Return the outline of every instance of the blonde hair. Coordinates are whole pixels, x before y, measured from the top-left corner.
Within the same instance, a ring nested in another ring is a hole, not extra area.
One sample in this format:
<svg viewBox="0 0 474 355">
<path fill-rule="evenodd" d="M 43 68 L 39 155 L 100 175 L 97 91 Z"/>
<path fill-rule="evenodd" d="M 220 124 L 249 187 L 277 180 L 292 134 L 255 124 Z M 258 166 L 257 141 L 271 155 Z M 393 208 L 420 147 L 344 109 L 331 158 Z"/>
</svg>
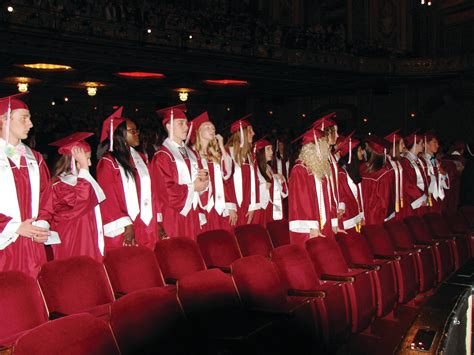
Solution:
<svg viewBox="0 0 474 355">
<path fill-rule="evenodd" d="M 330 177 L 331 175 L 331 169 L 329 161 L 329 146 L 327 138 L 323 138 L 318 140 L 321 153 L 321 158 L 319 155 L 318 149 L 315 143 L 310 143 L 303 146 L 299 155 L 299 159 L 309 168 L 313 175 L 320 179 L 321 179 L 325 176 Z"/>
<path fill-rule="evenodd" d="M 226 147 L 230 149 L 234 159 L 239 166 L 243 164 L 248 157 L 251 158 L 251 145 L 248 138 L 248 132 L 249 126 L 244 129 L 244 143 L 242 149 L 240 146 L 240 130 L 239 130 L 232 134 L 227 143 Z"/>
<path fill-rule="evenodd" d="M 217 143 L 216 140 L 212 140 L 208 143 L 207 150 L 207 151 L 202 153 L 205 153 L 205 158 L 209 160 L 211 160 L 215 163 L 220 163 L 222 154 L 221 153 Z M 196 140 L 194 146 L 196 151 L 197 151 L 200 155 L 203 148 L 200 135 L 198 129 L 198 132 L 196 132 Z"/>
</svg>

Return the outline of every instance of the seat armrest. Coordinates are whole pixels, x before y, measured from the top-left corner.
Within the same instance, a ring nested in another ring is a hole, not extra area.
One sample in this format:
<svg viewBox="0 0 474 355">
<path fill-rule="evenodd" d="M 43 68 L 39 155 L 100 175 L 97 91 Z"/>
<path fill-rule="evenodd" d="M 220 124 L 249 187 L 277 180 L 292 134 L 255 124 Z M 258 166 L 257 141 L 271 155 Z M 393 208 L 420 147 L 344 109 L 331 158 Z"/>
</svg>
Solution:
<svg viewBox="0 0 474 355">
<path fill-rule="evenodd" d="M 421 251 L 421 249 L 419 248 L 398 248 L 395 250 L 403 252 L 416 253 L 420 253 Z"/>
<path fill-rule="evenodd" d="M 350 263 L 349 267 L 350 266 L 352 268 L 359 268 L 364 269 L 377 271 L 380 270 L 380 265 L 369 264 L 361 263 Z"/>
<path fill-rule="evenodd" d="M 209 265 L 208 269 L 219 269 L 225 273 L 231 273 L 231 271 L 230 267 L 221 266 Z"/>
<path fill-rule="evenodd" d="M 51 312 L 49 315 L 49 319 L 52 320 L 60 318 L 67 316 L 68 315 L 60 312 Z"/>
<path fill-rule="evenodd" d="M 426 249 L 431 249 L 431 246 L 433 245 L 429 244 L 419 244 L 417 243 L 413 245 L 416 246 L 414 247 L 421 249 L 421 250 Z"/>
<path fill-rule="evenodd" d="M 345 282 L 353 282 L 355 281 L 355 277 L 353 276 L 345 276 L 326 274 L 321 274 L 321 279 L 323 280 L 327 280 Z"/>
<path fill-rule="evenodd" d="M 377 259 L 387 260 L 396 261 L 402 260 L 401 259 L 401 257 L 397 255 L 384 255 L 376 254 L 373 256 Z"/>
<path fill-rule="evenodd" d="M 281 317 L 286 318 L 290 318 L 294 317 L 294 310 L 290 309 L 291 310 L 286 310 L 267 308 L 257 307 L 253 307 L 249 310 L 252 312 L 258 314 L 280 318 Z"/>
<path fill-rule="evenodd" d="M 326 297 L 326 293 L 324 291 L 320 290 L 310 290 L 292 289 L 288 289 L 288 295 L 291 296 L 309 297 L 314 298 L 324 298 Z"/>
<path fill-rule="evenodd" d="M 165 278 L 165 283 L 170 284 L 176 284 L 178 280 L 174 278 Z"/>
</svg>

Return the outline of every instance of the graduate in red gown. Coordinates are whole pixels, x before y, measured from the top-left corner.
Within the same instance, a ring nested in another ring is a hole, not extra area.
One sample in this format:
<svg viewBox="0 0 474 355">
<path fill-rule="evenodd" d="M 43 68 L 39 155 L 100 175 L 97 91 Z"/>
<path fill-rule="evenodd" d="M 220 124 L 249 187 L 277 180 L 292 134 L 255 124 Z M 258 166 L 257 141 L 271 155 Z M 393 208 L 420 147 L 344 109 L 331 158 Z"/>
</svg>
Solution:
<svg viewBox="0 0 474 355">
<path fill-rule="evenodd" d="M 330 148 L 329 160 L 332 174 L 331 173 L 330 180 L 331 190 L 335 201 L 337 205 L 337 213 L 339 218 L 343 215 L 344 211 L 344 205 L 340 203 L 339 188 L 338 177 L 339 179 L 339 167 L 337 161 L 338 160 L 335 154 L 334 148 L 336 144 L 339 137 L 338 131 L 338 127 L 334 119 L 336 116 L 336 112 L 332 112 L 315 121 L 312 126 L 314 129 L 318 129 L 324 132 L 325 137 L 326 137 L 329 144 Z"/>
<path fill-rule="evenodd" d="M 210 180 L 208 192 L 201 197 L 206 216 L 206 223 L 202 227 L 203 231 L 221 229 L 230 230 L 237 220 L 237 214 L 235 210 L 228 210 L 226 204 L 224 186 L 224 182 L 229 179 L 232 169 L 232 159 L 225 149 L 222 135 L 217 134 L 214 124 L 209 120 L 208 113 L 204 112 L 191 121 L 190 126 L 190 138 L 193 143 L 193 147 L 199 157 L 202 167 L 209 172 L 209 178 Z"/>
<path fill-rule="evenodd" d="M 303 245 L 309 238 L 320 237 L 334 237 L 334 234 L 339 232 L 337 214 L 337 208 L 330 185 L 331 168 L 329 164 L 329 145 L 322 131 L 311 129 L 302 136 L 302 148 L 298 158 L 290 174 L 288 186 L 290 239 L 292 244 Z"/>
<path fill-rule="evenodd" d="M 157 219 L 162 225 L 167 237 L 185 237 L 193 239 L 202 231 L 201 226 L 206 223 L 205 214 L 199 204 L 201 195 L 205 195 L 209 185 L 209 172 L 201 167 L 195 152 L 185 144 L 188 132 L 188 123 L 184 104 L 159 110 L 158 114 L 162 117 L 162 123 L 168 133 L 168 137 L 158 151 L 154 155 L 151 166 L 153 179 L 154 197 L 158 212 Z"/>
<path fill-rule="evenodd" d="M 155 213 L 152 198 L 150 173 L 145 155 L 133 148 L 139 145 L 139 133 L 135 125 L 131 120 L 122 117 L 122 106 L 103 122 L 101 141 L 98 151 L 97 181 L 105 193 L 106 199 L 100 206 L 103 220 L 105 240 L 105 250 L 125 246 L 141 245 L 153 249 L 158 237 L 156 221 L 153 217 Z"/>
<path fill-rule="evenodd" d="M 457 210 L 459 206 L 461 189 L 461 182 L 463 171 L 466 165 L 466 159 L 464 158 L 465 142 L 457 141 L 454 145 L 452 153 L 444 156 L 442 159 L 441 163 L 449 178 L 449 192 L 443 202 L 442 207 L 443 211 L 450 213 Z"/>
<path fill-rule="evenodd" d="M 344 211 L 342 215 L 339 219 L 339 227 L 350 233 L 353 232 L 360 233 L 361 227 L 365 224 L 363 196 L 362 195 L 362 178 L 359 169 L 360 165 L 364 158 L 364 152 L 357 139 L 352 138 L 352 133 L 336 145 L 336 152 L 340 157 L 338 161 L 339 167 L 339 192 L 340 202 L 343 206 Z"/>
<path fill-rule="evenodd" d="M 104 252 L 104 240 L 102 220 L 99 204 L 105 200 L 104 192 L 88 171 L 91 164 L 91 149 L 85 139 L 93 135 L 93 133 L 83 132 L 78 132 L 50 144 L 59 148 L 60 157 L 54 167 L 52 183 L 54 216 L 53 217 L 52 228 L 57 231 L 61 239 L 61 243 L 53 246 L 54 258 L 59 259 L 84 255 L 89 256 L 102 263 Z"/>
<path fill-rule="evenodd" d="M 401 164 L 404 172 L 403 179 L 403 192 L 404 208 L 402 211 L 403 216 L 424 215 L 429 208 L 431 198 L 428 194 L 428 189 L 427 178 L 425 174 L 425 169 L 417 154 L 424 152 L 424 141 L 422 135 L 418 135 L 413 133 L 404 139 L 406 146 L 406 152 L 401 160 Z"/>
<path fill-rule="evenodd" d="M 424 152 L 419 154 L 419 158 L 423 164 L 428 180 L 428 192 L 431 197 L 432 205 L 429 212 L 435 212 L 442 213 L 442 206 L 450 186 L 449 185 L 449 177 L 442 164 L 436 159 L 436 155 L 439 149 L 439 143 L 437 137 L 431 132 L 429 132 L 424 135 L 424 140 L 425 148 Z"/>
<path fill-rule="evenodd" d="M 41 155 L 24 144 L 22 140 L 27 138 L 29 130 L 33 127 L 28 106 L 17 97 L 0 98 L 0 126 L 2 135 L 0 141 L 0 271 L 21 271 L 35 278 L 41 266 L 46 260 L 44 242 L 51 244 L 59 242 L 58 234 L 50 231 L 50 224 L 53 212 L 49 171 Z"/>
<path fill-rule="evenodd" d="M 403 138 L 398 134 L 399 130 L 397 130 L 384 137 L 391 144 L 391 148 L 388 151 L 387 158 L 388 162 L 392 168 L 394 173 L 394 179 L 395 193 L 393 202 L 390 203 L 394 206 L 391 207 L 392 212 L 391 215 L 393 214 L 392 218 L 399 219 L 403 219 L 403 213 L 400 212 L 404 208 L 403 193 L 403 168 L 401 162 L 402 155 L 406 152 L 406 150 Z"/>
<path fill-rule="evenodd" d="M 276 146 L 274 157 L 272 164 L 273 171 L 283 176 L 287 181 L 289 177 L 291 165 L 290 160 L 285 143 L 282 139 L 277 139 L 275 146 Z"/>
<path fill-rule="evenodd" d="M 232 134 L 227 143 L 226 148 L 232 158 L 233 164 L 231 178 L 225 182 L 225 186 L 227 206 L 229 210 L 237 210 L 237 219 L 236 226 L 253 223 L 254 212 L 259 209 L 258 184 L 257 169 L 254 158 L 252 155 L 252 142 L 255 134 L 252 126 L 247 119 L 252 115 L 248 115 L 232 123 L 230 130 Z"/>
<path fill-rule="evenodd" d="M 254 148 L 258 170 L 257 172 L 259 180 L 259 187 L 260 209 L 255 212 L 254 217 L 254 223 L 258 223 L 265 227 L 268 222 L 276 220 L 281 220 L 286 217 L 284 213 L 283 202 L 286 198 L 288 196 L 286 180 L 281 174 L 273 173 L 270 164 L 273 159 L 273 148 L 271 142 L 265 139 L 260 139 L 255 144 Z"/>
<path fill-rule="evenodd" d="M 390 165 L 386 163 L 386 155 L 388 144 L 384 139 L 372 135 L 367 137 L 367 142 L 366 146 L 368 161 L 361 165 L 360 170 L 362 178 L 362 196 L 365 208 L 364 213 L 366 224 L 381 224 L 391 218 L 395 192 L 394 181 L 394 172 Z"/>
</svg>

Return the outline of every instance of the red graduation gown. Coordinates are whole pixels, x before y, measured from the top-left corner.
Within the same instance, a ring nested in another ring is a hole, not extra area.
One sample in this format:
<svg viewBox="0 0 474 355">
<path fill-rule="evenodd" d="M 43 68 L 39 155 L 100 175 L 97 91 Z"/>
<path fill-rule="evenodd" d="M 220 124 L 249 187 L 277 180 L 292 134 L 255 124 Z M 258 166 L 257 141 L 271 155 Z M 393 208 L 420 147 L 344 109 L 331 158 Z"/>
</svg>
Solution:
<svg viewBox="0 0 474 355">
<path fill-rule="evenodd" d="M 80 256 L 84 255 L 89 256 L 102 263 L 102 255 L 99 249 L 98 240 L 98 230 L 95 211 L 95 207 L 99 204 L 96 194 L 90 182 L 85 178 L 79 176 L 75 185 L 69 183 L 58 178 L 52 183 L 53 197 L 54 216 L 52 224 L 52 229 L 59 233 L 61 240 L 61 244 L 53 245 L 54 259 L 62 259 L 75 256 Z"/>
<path fill-rule="evenodd" d="M 444 157 L 442 161 L 443 166 L 447 173 L 449 177 L 450 181 L 450 188 L 443 203 L 442 210 L 450 213 L 457 210 L 459 206 L 460 199 L 461 185 L 462 172 L 465 164 L 465 160 L 462 156 L 458 155 L 449 155 Z"/>
<path fill-rule="evenodd" d="M 34 242 L 31 238 L 20 236 L 15 241 L 2 250 L 0 250 L 0 271 L 21 271 L 35 278 L 42 264 L 46 263 L 46 256 L 44 244 Z M 19 169 L 13 162 L 9 161 L 13 174 L 22 221 L 32 218 L 31 201 L 31 189 L 28 169 L 26 165 L 26 159 L 22 156 Z M 40 153 L 31 150 L 39 166 L 40 185 L 39 206 L 37 220 L 44 220 L 50 223 L 52 218 L 53 211 L 50 178 L 49 170 Z M 2 232 L 12 218 L 6 215 L 0 214 L 0 229 Z"/>
<path fill-rule="evenodd" d="M 184 207 L 188 198 L 188 194 L 194 194 L 194 191 L 189 190 L 188 186 L 184 184 L 179 184 L 179 178 L 177 165 L 172 154 L 166 147 L 162 146 L 155 154 L 152 160 L 151 166 L 151 170 L 153 185 L 153 198 L 157 207 L 158 214 L 157 218 L 162 225 L 168 237 L 185 237 L 193 239 L 202 231 L 199 218 L 199 207 L 190 209 L 186 215 L 182 215 L 180 212 Z M 190 160 L 185 159 L 188 170 L 191 171 Z"/>
<path fill-rule="evenodd" d="M 334 237 L 332 227 L 337 225 L 337 211 L 336 206 L 327 177 L 324 177 L 321 181 L 322 201 L 324 201 L 324 207 L 326 220 L 322 229 L 321 224 L 322 219 L 320 213 L 323 207 L 318 205 L 318 198 L 314 176 L 304 164 L 298 160 L 291 171 L 288 186 L 289 218 L 290 235 L 291 243 L 303 245 L 310 237 L 310 229 L 320 229 L 322 234 L 328 237 Z"/>
<path fill-rule="evenodd" d="M 420 155 L 420 160 L 424 167 L 424 171 L 426 172 L 426 177 L 428 184 L 428 190 L 430 194 L 431 198 L 431 203 L 430 212 L 434 212 L 441 213 L 443 204 L 449 189 L 449 179 L 448 175 L 441 175 L 439 167 L 439 163 L 435 158 L 434 162 L 430 161 L 429 157 L 423 154 Z M 443 192 L 443 197 L 439 196 L 439 192 Z"/>
<path fill-rule="evenodd" d="M 257 175 L 257 167 L 254 163 L 244 162 L 241 167 L 242 175 L 242 202 L 240 206 L 238 204 L 235 190 L 234 179 L 235 167 L 236 163 L 234 160 L 233 165 L 233 171 L 231 177 L 225 182 L 224 187 L 226 194 L 226 201 L 230 209 L 236 209 L 238 218 L 236 226 L 248 224 L 246 215 L 250 209 L 258 210 L 259 193 L 258 189 L 259 183 Z M 255 192 L 256 206 L 251 206 L 251 179 L 254 179 L 255 185 Z M 253 177 L 251 173 L 250 164 L 253 164 L 254 170 Z M 254 217 L 250 223 L 255 223 L 255 212 Z"/>
<path fill-rule="evenodd" d="M 403 168 L 404 175 L 403 180 L 403 196 L 404 206 L 401 212 L 402 216 L 404 217 L 416 215 L 422 215 L 427 212 L 428 206 L 422 206 L 422 204 L 428 204 L 428 196 L 427 194 L 428 188 L 426 176 L 423 167 L 417 158 L 413 162 L 408 158 L 404 156 L 400 161 Z M 417 184 L 417 173 L 414 166 L 416 166 L 421 177 L 422 178 L 424 186 L 422 190 Z"/>
<path fill-rule="evenodd" d="M 118 163 L 110 153 L 106 153 L 99 161 L 97 168 L 97 181 L 103 190 L 106 197 L 105 201 L 100 204 L 104 228 L 105 252 L 109 249 L 121 247 L 124 241 L 123 232 L 115 237 L 108 236 L 108 229 L 116 230 L 118 228 L 133 224 L 135 239 L 138 244 L 153 249 L 158 238 L 157 226 L 155 218 L 152 218 L 148 226 L 142 221 L 139 213 L 133 222 L 128 213 L 123 185 Z M 140 200 L 141 182 L 138 174 L 135 168 L 134 175 L 134 179 L 136 186 L 139 202 Z M 156 214 L 154 205 L 152 215 Z M 140 154 L 145 162 L 147 161 L 144 156 Z"/>
<path fill-rule="evenodd" d="M 260 224 L 265 228 L 267 223 L 275 220 L 273 212 L 274 206 L 271 201 L 274 201 L 274 187 L 276 176 L 273 176 L 270 186 L 268 186 L 267 191 L 268 195 L 269 193 L 270 200 L 265 208 L 263 205 L 259 210 L 255 211 L 253 222 Z M 281 207 L 282 219 L 287 218 L 284 210 L 284 204 L 286 200 L 287 186 L 286 182 L 282 185 L 281 198 L 282 205 Z M 264 181 L 260 181 L 260 184 L 267 184 L 266 180 L 262 180 Z M 260 193 L 260 201 L 262 201 L 262 197 Z"/>
<path fill-rule="evenodd" d="M 339 170 L 339 180 L 338 178 L 340 204 L 344 205 L 344 212 L 342 218 L 339 219 L 339 228 L 346 230 L 355 230 L 356 232 L 360 232 L 359 228 L 364 218 L 364 208 L 363 204 L 361 183 L 356 185 L 352 180 L 345 169 L 341 168 Z"/>
<path fill-rule="evenodd" d="M 394 182 L 394 173 L 392 168 L 386 165 L 377 171 L 369 173 L 367 170 L 366 164 L 362 164 L 360 168 L 362 177 L 362 195 L 365 208 L 364 213 L 366 224 L 382 224 L 391 212 L 390 205 L 393 205 L 392 201 L 394 201 L 395 189 L 393 182 Z"/>
<path fill-rule="evenodd" d="M 232 229 L 229 222 L 229 217 L 223 217 L 224 212 L 220 216 L 214 206 L 208 211 L 204 211 L 206 218 L 206 223 L 202 226 L 202 230 L 205 231 L 220 229 L 223 229 L 231 231 Z M 214 170 L 214 162 L 210 160 L 207 161 L 210 181 L 210 185 L 212 186 L 212 194 L 211 199 L 215 199 L 216 193 L 216 184 Z M 203 206 L 207 204 L 208 193 L 204 193 L 201 199 Z M 224 191 L 224 201 L 225 199 L 225 189 Z M 222 168 L 222 173 L 225 173 Z"/>
</svg>

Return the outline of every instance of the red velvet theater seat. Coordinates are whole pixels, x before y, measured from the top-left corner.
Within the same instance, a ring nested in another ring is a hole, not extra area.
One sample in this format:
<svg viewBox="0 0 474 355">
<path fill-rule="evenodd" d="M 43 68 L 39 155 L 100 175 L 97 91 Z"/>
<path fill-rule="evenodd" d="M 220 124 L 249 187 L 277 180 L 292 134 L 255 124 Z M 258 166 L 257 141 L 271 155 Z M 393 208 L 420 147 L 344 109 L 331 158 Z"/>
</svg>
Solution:
<svg viewBox="0 0 474 355">
<path fill-rule="evenodd" d="M 344 234 L 339 234 L 337 238 L 338 243 L 349 266 L 350 267 L 374 270 L 372 274 L 375 285 L 377 297 L 377 316 L 382 317 L 394 310 L 398 299 L 398 293 L 395 269 L 394 263 L 390 260 L 380 260 L 375 258 L 365 238 L 359 234 L 350 235 Z"/>
<path fill-rule="evenodd" d="M 322 330 L 328 343 L 338 343 L 347 339 L 351 332 L 351 322 L 350 305 L 348 301 L 346 288 L 342 283 L 331 281 L 321 281 L 318 276 L 310 259 L 305 249 L 297 245 L 289 245 L 276 248 L 272 251 L 272 260 L 276 266 L 280 277 L 289 294 L 306 294 L 311 295 L 317 292 L 324 292 L 326 296 L 322 301 L 322 305 L 318 310 Z"/>
<path fill-rule="evenodd" d="M 182 338 L 185 334 L 185 322 L 184 315 L 177 299 L 176 295 L 163 288 L 149 288 L 151 289 L 141 290 L 124 296 L 112 304 L 111 308 L 110 325 L 118 344 L 122 354 L 155 353 L 171 354 L 186 353 L 183 345 L 187 342 Z"/>
<path fill-rule="evenodd" d="M 266 224 L 266 227 L 271 239 L 272 243 L 275 248 L 285 245 L 289 245 L 290 243 L 289 224 L 288 220 L 284 219 L 280 220 L 271 221 Z"/>
<path fill-rule="evenodd" d="M 208 268 L 218 268 L 226 272 L 230 272 L 230 266 L 232 262 L 242 257 L 238 244 L 234 235 L 225 230 L 214 230 L 201 233 L 197 236 L 197 242 L 205 262 Z"/>
<path fill-rule="evenodd" d="M 366 238 L 375 257 L 379 259 L 392 260 L 395 265 L 399 295 L 398 300 L 399 303 L 406 303 L 412 300 L 416 295 L 419 288 L 419 277 L 416 265 L 415 254 L 412 252 L 397 250 L 388 233 L 382 225 L 368 225 L 363 227 L 362 233 Z"/>
<path fill-rule="evenodd" d="M 48 315 L 39 287 L 34 279 L 20 272 L 14 271 L 0 272 L 0 346 L 10 346 L 19 335 L 23 332 L 44 323 L 48 320 Z"/>
<path fill-rule="evenodd" d="M 419 216 L 411 216 L 405 218 L 404 221 L 408 227 L 415 241 L 415 243 L 425 245 L 430 245 L 435 255 L 437 278 L 438 283 L 442 282 L 445 279 L 454 271 L 454 259 L 452 254 L 450 241 L 446 239 L 436 239 L 430 231 L 424 219 Z"/>
<path fill-rule="evenodd" d="M 270 257 L 271 251 L 273 247 L 271 240 L 266 229 L 262 226 L 258 224 L 250 224 L 236 227 L 234 231 L 242 254 L 243 256 L 260 255 L 267 257 Z"/>
<path fill-rule="evenodd" d="M 470 245 L 468 237 L 466 234 L 453 234 L 443 215 L 439 213 L 428 213 L 423 216 L 427 223 L 428 227 L 435 237 L 439 239 L 446 239 L 450 240 L 454 257 L 455 265 L 456 270 L 461 266 L 468 260 L 470 256 L 469 249 Z"/>
<path fill-rule="evenodd" d="M 309 349 L 321 339 L 319 335 L 318 315 L 313 300 L 325 296 L 323 292 L 315 293 L 311 299 L 305 296 L 288 296 L 285 288 L 279 277 L 278 272 L 273 262 L 260 255 L 255 255 L 236 260 L 231 266 L 231 273 L 244 306 L 250 311 L 269 317 L 273 320 L 277 333 L 286 336 L 289 340 L 289 344 L 297 344 L 302 348 Z"/>
<path fill-rule="evenodd" d="M 450 229 L 452 233 L 457 234 L 463 234 L 467 236 L 469 244 L 469 258 L 473 258 L 474 248 L 474 227 L 471 227 L 468 221 L 464 215 L 461 211 L 456 211 L 452 213 L 443 213 L 444 218 Z"/>
<path fill-rule="evenodd" d="M 158 262 L 152 250 L 141 246 L 135 247 L 124 247 L 112 249 L 106 253 L 104 260 L 104 264 L 112 286 L 117 297 L 135 291 L 155 287 L 164 287 L 165 285 Z"/>
<path fill-rule="evenodd" d="M 413 251 L 420 250 L 414 254 L 416 256 L 417 268 L 420 278 L 420 292 L 425 292 L 431 289 L 435 286 L 437 277 L 436 270 L 436 264 L 434 252 L 431 247 L 432 246 L 416 244 L 408 227 L 403 221 L 397 221 L 396 220 L 385 223 L 384 227 L 388 232 L 398 251 L 399 250 Z"/>
<path fill-rule="evenodd" d="M 354 333 L 362 331 L 367 328 L 375 317 L 377 309 L 375 288 L 372 279 L 372 271 L 368 271 L 361 269 L 353 269 L 349 268 L 336 241 L 330 238 L 320 237 L 311 239 L 306 242 L 306 250 L 313 263 L 315 269 L 321 279 L 328 280 L 345 282 L 348 292 L 351 308 L 352 330 Z"/>
<path fill-rule="evenodd" d="M 120 354 L 108 324 L 88 314 L 78 314 L 68 316 L 45 323 L 27 332 L 18 339 L 14 346 L 13 355 L 28 355 L 32 354 L 39 355 L 64 354 L 73 355 L 81 355 L 86 354 L 90 355 L 115 354 Z"/>
<path fill-rule="evenodd" d="M 180 237 L 175 237 L 158 241 L 155 247 L 155 254 L 161 268 L 165 282 L 169 284 L 173 284 L 182 277 L 199 271 L 207 269 L 198 246 L 195 241 L 188 238 Z"/>
<path fill-rule="evenodd" d="M 86 256 L 81 256 L 60 260 L 54 261 L 47 263 L 42 266 L 38 276 L 38 280 L 46 302 L 49 312 L 59 315 L 66 315 L 86 312 L 104 319 L 108 319 L 110 303 L 114 301 L 114 295 L 103 265 L 91 258 Z"/>
<path fill-rule="evenodd" d="M 211 269 L 196 272 L 181 278 L 177 284 L 177 292 L 179 301 L 183 308 L 187 318 L 191 323 L 198 340 L 206 339 L 213 344 L 217 341 L 244 343 L 258 345 L 260 335 L 271 329 L 271 322 L 250 316 L 242 306 L 232 278 L 218 269 Z M 259 344 L 268 345 L 263 343 Z"/>
</svg>

